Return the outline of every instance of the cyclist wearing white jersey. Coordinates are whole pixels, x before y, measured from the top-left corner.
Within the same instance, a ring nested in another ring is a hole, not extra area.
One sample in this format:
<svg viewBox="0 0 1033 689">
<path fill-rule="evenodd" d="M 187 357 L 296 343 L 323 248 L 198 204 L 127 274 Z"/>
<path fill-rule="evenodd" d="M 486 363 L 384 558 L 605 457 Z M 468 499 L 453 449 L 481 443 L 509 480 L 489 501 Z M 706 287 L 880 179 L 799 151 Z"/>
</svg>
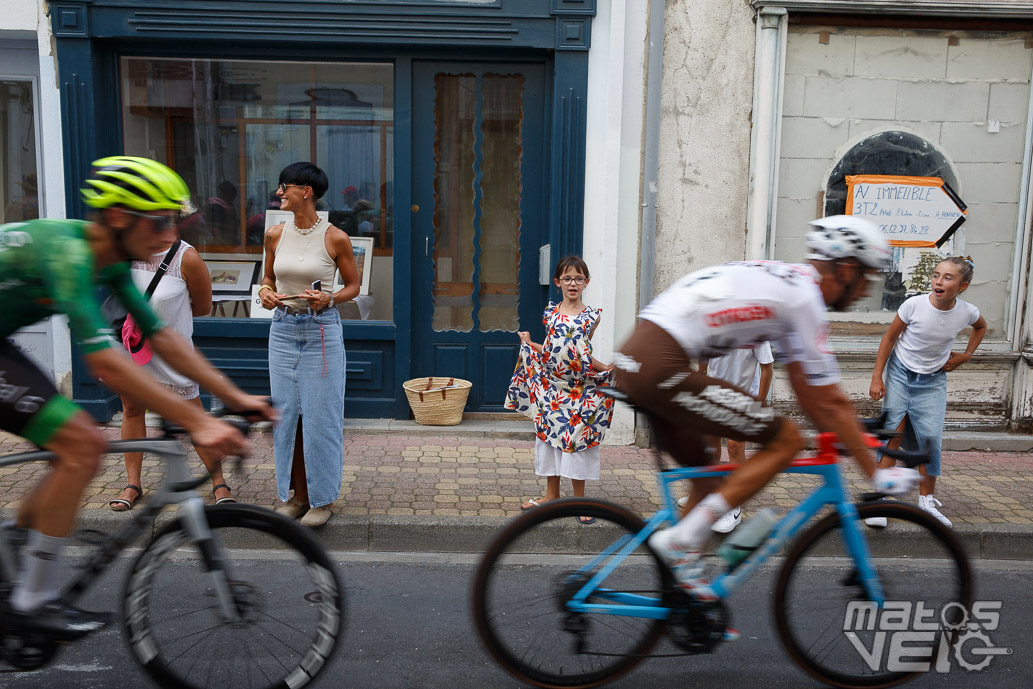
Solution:
<svg viewBox="0 0 1033 689">
<path fill-rule="evenodd" d="M 771 340 L 778 360 L 783 362 L 800 406 L 820 430 L 834 432 L 879 491 L 889 494 L 907 493 L 918 481 L 918 472 L 912 469 L 877 470 L 874 455 L 867 445 L 852 403 L 839 385 L 841 378 L 835 357 L 829 347 L 826 309 L 842 310 L 867 295 L 868 279 L 889 266 L 890 249 L 876 226 L 867 220 L 842 215 L 815 220 L 806 237 L 809 263 L 791 264 L 773 261 L 731 262 L 686 275 L 642 310 L 638 327 L 616 357 L 616 384 L 639 406 L 651 411 L 660 441 L 682 465 L 699 465 L 708 462 L 706 434 L 759 443 L 764 446 L 722 484 L 720 478 L 694 481 L 686 516 L 672 528 L 656 532 L 648 542 L 668 562 L 682 586 L 704 596 L 707 590 L 697 565 L 713 523 L 735 505 L 740 505 L 760 490 L 804 448 L 799 427 L 731 383 L 696 372 L 690 362 L 721 355 L 731 350 Z"/>
</svg>

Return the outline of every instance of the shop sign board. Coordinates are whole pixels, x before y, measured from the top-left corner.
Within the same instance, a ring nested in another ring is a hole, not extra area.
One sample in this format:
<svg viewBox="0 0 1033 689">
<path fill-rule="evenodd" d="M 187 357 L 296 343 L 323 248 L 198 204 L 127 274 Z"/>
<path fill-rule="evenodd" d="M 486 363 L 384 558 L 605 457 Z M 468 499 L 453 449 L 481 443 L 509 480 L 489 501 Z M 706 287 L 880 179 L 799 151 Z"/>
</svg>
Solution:
<svg viewBox="0 0 1033 689">
<path fill-rule="evenodd" d="M 936 177 L 924 177 L 877 175 L 850 175 L 845 177 L 848 190 L 846 214 L 867 218 L 877 225 L 892 246 L 907 247 L 941 247 L 966 220 L 966 205 L 943 179 Z"/>
</svg>

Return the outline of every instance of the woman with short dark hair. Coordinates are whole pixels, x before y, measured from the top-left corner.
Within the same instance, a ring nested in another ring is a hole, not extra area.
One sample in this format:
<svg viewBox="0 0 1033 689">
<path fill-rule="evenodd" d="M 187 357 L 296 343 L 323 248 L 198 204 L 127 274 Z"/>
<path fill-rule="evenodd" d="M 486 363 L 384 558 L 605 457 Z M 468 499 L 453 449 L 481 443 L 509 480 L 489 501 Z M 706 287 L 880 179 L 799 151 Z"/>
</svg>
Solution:
<svg viewBox="0 0 1033 689">
<path fill-rule="evenodd" d="M 348 235 L 317 215 L 316 202 L 328 189 L 327 175 L 313 163 L 301 162 L 286 166 L 279 175 L 280 209 L 290 211 L 294 217 L 269 229 L 264 236 L 265 272 L 258 291 L 263 308 L 274 310 L 270 328 L 269 365 L 272 398 L 282 417 L 273 434 L 278 498 L 285 503 L 277 511 L 308 526 L 322 526 L 331 517 L 331 506 L 340 494 L 343 465 L 343 416 L 346 361 L 340 315 L 335 305 L 354 299 L 360 288 L 352 246 Z M 340 271 L 345 287 L 335 293 L 333 288 L 336 270 Z"/>
</svg>

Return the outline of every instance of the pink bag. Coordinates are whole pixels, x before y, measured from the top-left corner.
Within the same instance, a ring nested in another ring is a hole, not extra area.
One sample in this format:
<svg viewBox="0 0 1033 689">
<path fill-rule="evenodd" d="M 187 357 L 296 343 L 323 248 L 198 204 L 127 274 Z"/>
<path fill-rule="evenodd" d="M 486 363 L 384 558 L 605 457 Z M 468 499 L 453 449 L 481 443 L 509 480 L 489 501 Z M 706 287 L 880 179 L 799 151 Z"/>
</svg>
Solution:
<svg viewBox="0 0 1033 689">
<path fill-rule="evenodd" d="M 138 365 L 143 366 L 151 360 L 153 354 L 152 350 L 132 316 L 128 315 L 123 325 L 121 334 L 122 342 L 125 348 L 129 353 L 134 363 Z"/>
</svg>

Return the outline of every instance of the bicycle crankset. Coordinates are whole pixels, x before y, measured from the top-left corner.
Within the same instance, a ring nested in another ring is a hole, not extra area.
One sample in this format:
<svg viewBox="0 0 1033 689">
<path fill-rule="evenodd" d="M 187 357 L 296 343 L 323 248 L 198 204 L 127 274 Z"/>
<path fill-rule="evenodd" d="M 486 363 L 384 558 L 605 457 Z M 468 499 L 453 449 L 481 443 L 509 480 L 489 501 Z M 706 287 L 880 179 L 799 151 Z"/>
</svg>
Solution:
<svg viewBox="0 0 1033 689">
<path fill-rule="evenodd" d="M 694 599 L 680 591 L 675 591 L 672 611 L 667 621 L 667 632 L 672 641 L 681 648 L 690 653 L 709 653 L 723 638 L 729 617 L 722 601 L 702 601 Z"/>
</svg>

